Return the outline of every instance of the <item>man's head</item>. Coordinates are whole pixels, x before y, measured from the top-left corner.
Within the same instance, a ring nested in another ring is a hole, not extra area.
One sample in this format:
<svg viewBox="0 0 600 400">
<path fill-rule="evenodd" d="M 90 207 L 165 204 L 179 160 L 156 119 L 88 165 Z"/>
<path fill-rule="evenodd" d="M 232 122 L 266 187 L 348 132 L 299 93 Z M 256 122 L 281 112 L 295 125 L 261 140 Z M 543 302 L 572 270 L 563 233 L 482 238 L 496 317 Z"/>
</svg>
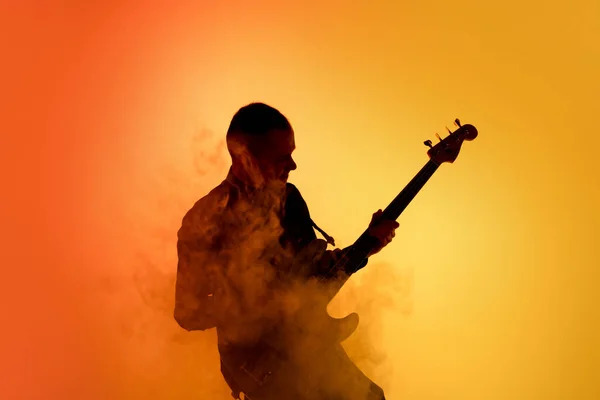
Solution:
<svg viewBox="0 0 600 400">
<path fill-rule="evenodd" d="M 266 182 L 277 181 L 286 182 L 291 171 L 297 167 L 292 157 L 292 153 L 295 149 L 294 133 L 290 123 L 284 115 L 274 108 L 262 103 L 252 103 L 241 108 L 233 117 L 227 132 L 227 141 L 228 149 L 231 155 L 234 171 L 244 179 L 251 181 L 247 183 L 262 185 Z"/>
</svg>

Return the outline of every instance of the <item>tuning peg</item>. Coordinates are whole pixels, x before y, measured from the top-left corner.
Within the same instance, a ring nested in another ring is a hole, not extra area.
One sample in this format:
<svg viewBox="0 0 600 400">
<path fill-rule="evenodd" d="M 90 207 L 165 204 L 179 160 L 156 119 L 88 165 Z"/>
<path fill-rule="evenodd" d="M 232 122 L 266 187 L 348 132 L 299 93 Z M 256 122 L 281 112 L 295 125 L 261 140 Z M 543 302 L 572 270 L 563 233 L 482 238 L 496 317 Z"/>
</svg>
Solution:
<svg viewBox="0 0 600 400">
<path fill-rule="evenodd" d="M 434 147 L 432 146 L 432 142 L 431 140 L 427 140 L 423 143 L 430 148 Z"/>
<path fill-rule="evenodd" d="M 457 117 L 454 122 L 456 126 L 460 128 L 461 127 L 461 123 L 459 119 Z"/>
<path fill-rule="evenodd" d="M 446 125 L 446 128 L 449 134 L 452 134 L 452 132 Z"/>
<path fill-rule="evenodd" d="M 441 143 L 442 139 L 438 133 L 435 133 L 436 137 L 438 138 Z"/>
</svg>

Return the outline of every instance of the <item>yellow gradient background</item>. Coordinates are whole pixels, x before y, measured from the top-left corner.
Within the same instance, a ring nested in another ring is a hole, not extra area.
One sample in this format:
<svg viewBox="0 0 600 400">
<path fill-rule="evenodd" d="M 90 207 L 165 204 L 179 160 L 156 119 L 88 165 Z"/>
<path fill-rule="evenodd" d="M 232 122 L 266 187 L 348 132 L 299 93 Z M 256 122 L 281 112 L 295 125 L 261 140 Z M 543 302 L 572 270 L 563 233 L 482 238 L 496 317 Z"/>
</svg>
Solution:
<svg viewBox="0 0 600 400">
<path fill-rule="evenodd" d="M 356 275 L 332 305 L 332 315 L 359 310 L 363 324 L 346 348 L 369 375 L 384 387 L 388 400 L 545 399 L 600 400 L 600 316 L 598 234 L 600 191 L 597 162 L 600 107 L 600 4 L 595 0 L 565 2 L 410 1 L 321 1 L 283 2 L 257 1 L 109 2 L 2 2 L 0 27 L 2 100 L 3 266 L 0 397 L 4 399 L 228 399 L 230 395 L 219 374 L 213 331 L 185 335 L 170 318 L 176 231 L 185 210 L 224 178 L 229 161 L 222 140 L 232 114 L 244 104 L 259 100 L 277 107 L 291 120 L 296 132 L 298 169 L 290 177 L 305 196 L 316 222 L 345 247 L 361 233 L 375 210 L 385 207 L 427 161 L 424 140 L 433 139 L 458 117 L 480 129 L 477 140 L 465 143 L 456 163 L 443 165 L 399 219 L 401 224 L 394 242 L 371 261 L 369 268 Z"/>
</svg>

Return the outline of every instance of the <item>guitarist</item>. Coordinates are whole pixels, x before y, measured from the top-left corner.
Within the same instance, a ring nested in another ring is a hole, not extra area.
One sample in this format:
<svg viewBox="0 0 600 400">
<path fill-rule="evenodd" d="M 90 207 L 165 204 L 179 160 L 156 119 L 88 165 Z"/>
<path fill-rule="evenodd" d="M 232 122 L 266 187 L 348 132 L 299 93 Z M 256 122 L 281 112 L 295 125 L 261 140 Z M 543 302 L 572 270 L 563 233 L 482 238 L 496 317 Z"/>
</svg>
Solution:
<svg viewBox="0 0 600 400">
<path fill-rule="evenodd" d="M 292 156 L 295 146 L 293 130 L 288 120 L 277 110 L 263 103 L 252 103 L 240 109 L 232 118 L 226 137 L 232 164 L 226 179 L 194 205 L 185 215 L 178 233 L 178 261 L 174 317 L 180 326 L 188 331 L 205 330 L 216 326 L 222 373 L 235 399 L 270 400 L 280 399 L 299 400 L 385 400 L 382 389 L 365 376 L 350 360 L 339 343 L 323 347 L 319 340 L 331 333 L 331 329 L 318 329 L 314 317 L 299 317 L 299 303 L 318 294 L 320 286 L 308 284 L 315 278 L 324 277 L 327 282 L 336 281 L 338 291 L 349 276 L 365 266 L 368 260 L 353 270 L 343 270 L 332 276 L 328 272 L 349 249 L 327 250 L 323 240 L 317 238 L 314 230 L 319 231 L 329 244 L 335 245 L 334 240 L 312 222 L 306 203 L 297 188 L 288 182 L 289 172 L 297 168 Z M 376 243 L 369 255 L 376 254 L 392 240 L 399 225 L 395 220 L 379 220 L 380 210 L 374 214 L 368 231 Z"/>
</svg>

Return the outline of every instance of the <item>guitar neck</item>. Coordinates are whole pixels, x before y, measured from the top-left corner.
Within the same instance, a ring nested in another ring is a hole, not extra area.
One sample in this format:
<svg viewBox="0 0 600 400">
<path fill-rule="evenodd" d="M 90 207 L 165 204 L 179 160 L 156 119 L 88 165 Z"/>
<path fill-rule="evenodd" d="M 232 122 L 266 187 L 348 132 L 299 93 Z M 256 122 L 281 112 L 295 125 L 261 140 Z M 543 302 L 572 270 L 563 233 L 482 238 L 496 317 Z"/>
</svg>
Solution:
<svg viewBox="0 0 600 400">
<path fill-rule="evenodd" d="M 438 169 L 439 165 L 430 160 L 425 165 L 415 176 L 409 183 L 383 211 L 382 219 L 396 220 L 419 192 Z"/>
<path fill-rule="evenodd" d="M 396 197 L 392 201 L 383 211 L 381 219 L 386 220 L 396 220 L 438 169 L 439 165 L 430 159 L 425 165 Z M 358 270 L 377 243 L 368 233 L 368 228 L 354 243 L 345 255 L 336 265 L 332 274 L 342 269 L 348 271 L 354 271 Z"/>
</svg>

